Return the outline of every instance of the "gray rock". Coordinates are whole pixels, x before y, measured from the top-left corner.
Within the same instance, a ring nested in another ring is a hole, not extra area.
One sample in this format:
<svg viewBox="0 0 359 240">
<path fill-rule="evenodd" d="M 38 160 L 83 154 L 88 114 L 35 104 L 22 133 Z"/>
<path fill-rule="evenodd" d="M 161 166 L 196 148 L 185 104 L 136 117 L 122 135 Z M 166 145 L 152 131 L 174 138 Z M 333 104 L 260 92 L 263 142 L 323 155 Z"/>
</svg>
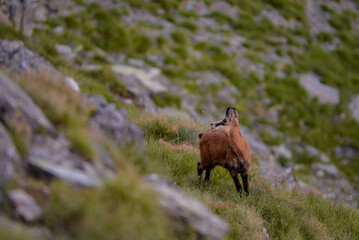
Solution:
<svg viewBox="0 0 359 240">
<path fill-rule="evenodd" d="M 16 214 L 18 215 L 26 221 L 29 222 L 33 222 L 39 220 L 42 214 L 42 210 L 40 208 L 36 203 L 34 199 L 23 190 L 21 189 L 14 189 L 16 190 L 12 190 L 7 194 L 9 198 L 14 205 L 16 210 Z"/>
<path fill-rule="evenodd" d="M 320 1 L 312 0 L 307 0 L 306 9 L 305 8 L 306 14 L 310 23 L 311 31 L 313 35 L 317 35 L 321 32 L 329 32 L 333 34 L 334 30 L 328 22 L 326 17 L 323 13 L 320 6 Z M 328 2 L 327 0 L 326 3 Z"/>
<path fill-rule="evenodd" d="M 80 90 L 78 83 L 73 79 L 75 78 L 69 77 L 65 77 L 65 84 L 69 87 L 74 91 L 79 92 Z"/>
<path fill-rule="evenodd" d="M 310 156 L 318 157 L 323 163 L 329 163 L 330 161 L 329 157 L 324 153 L 318 149 L 305 143 L 301 142 L 294 145 L 294 149 L 299 153 L 305 153 L 309 155 Z"/>
<path fill-rule="evenodd" d="M 101 186 L 101 181 L 96 175 L 94 169 L 90 165 L 85 163 L 81 164 L 86 166 L 91 173 L 78 169 L 68 166 L 67 167 L 65 162 L 63 167 L 58 163 L 53 163 L 47 159 L 37 158 L 30 156 L 29 159 L 29 163 L 32 170 L 31 171 L 36 175 L 40 175 L 45 176 L 44 173 L 48 177 L 56 177 L 72 184 L 81 186 L 86 187 Z M 67 160 L 70 161 L 72 160 Z"/>
<path fill-rule="evenodd" d="M 358 122 L 359 122 L 359 94 L 357 95 L 352 98 L 350 103 L 349 104 L 349 108 L 351 112 L 352 117 Z"/>
<path fill-rule="evenodd" d="M 168 89 L 161 83 L 160 79 L 161 70 L 156 68 L 151 68 L 147 70 L 144 70 L 139 68 L 131 67 L 133 66 L 121 65 L 117 64 L 112 66 L 113 71 L 118 74 L 125 76 L 134 76 L 151 94 L 155 94 L 163 92 L 164 92 Z M 124 78 L 124 83 L 127 84 L 126 80 Z"/>
<path fill-rule="evenodd" d="M 48 61 L 41 57 L 37 54 L 26 48 L 22 42 L 18 41 L 2 40 L 0 38 L 0 66 L 13 73 L 21 74 L 25 74 L 29 70 L 37 72 L 46 72 L 51 75 L 59 75 L 59 73 Z"/>
<path fill-rule="evenodd" d="M 128 64 L 129 64 L 135 67 L 143 68 L 145 66 L 145 62 L 143 60 L 131 58 L 127 60 Z"/>
<path fill-rule="evenodd" d="M 274 10 L 268 11 L 270 10 L 263 10 L 257 18 L 257 21 L 263 19 L 263 18 L 267 18 L 276 26 L 283 26 L 287 28 L 294 29 L 298 26 L 297 20 L 296 22 L 295 19 L 291 19 L 290 21 L 286 20 L 280 13 Z"/>
<path fill-rule="evenodd" d="M 353 146 L 336 146 L 334 150 L 336 157 L 341 158 L 345 157 L 350 158 L 356 157 L 359 156 L 359 150 L 357 149 Z"/>
<path fill-rule="evenodd" d="M 277 159 L 281 157 L 283 157 L 287 159 L 291 159 L 292 157 L 292 152 L 283 144 L 282 144 L 277 147 L 276 147 L 274 151 L 275 151 L 275 155 Z"/>
<path fill-rule="evenodd" d="M 145 151 L 143 140 L 144 139 L 143 132 L 138 126 L 128 120 L 126 116 L 125 110 L 118 111 L 114 104 L 108 104 L 104 98 L 100 96 L 89 96 L 88 99 L 89 102 L 94 104 L 96 107 L 95 113 L 91 119 L 91 124 L 98 129 L 103 132 L 108 136 L 116 140 L 119 145 L 122 145 L 127 143 L 134 142 L 140 151 Z"/>
<path fill-rule="evenodd" d="M 200 73 L 196 73 L 194 74 L 197 79 L 197 84 L 203 86 L 207 86 L 213 84 L 220 84 L 222 83 L 227 79 L 218 72 L 202 72 Z"/>
<path fill-rule="evenodd" d="M 224 235 L 229 229 L 227 224 L 217 216 L 212 213 L 208 208 L 198 201 L 187 196 L 171 182 L 160 178 L 157 175 L 153 174 L 146 177 L 146 180 L 150 187 L 156 191 L 159 195 L 159 201 L 161 206 L 169 216 L 181 222 L 186 226 L 189 225 L 198 234 L 200 239 L 209 239 L 207 240 L 223 239 Z"/>
<path fill-rule="evenodd" d="M 217 1 L 213 3 L 212 3 L 211 7 L 212 11 L 216 11 L 221 12 L 227 15 L 228 15 L 234 19 L 237 19 L 238 15 L 238 11 L 237 7 L 231 5 L 224 1 Z"/>
<path fill-rule="evenodd" d="M 82 70 L 89 71 L 96 71 L 101 69 L 101 66 L 96 64 L 83 64 L 85 65 L 81 65 L 80 69 Z"/>
<path fill-rule="evenodd" d="M 0 74 L 0 106 L 1 112 L 0 119 L 8 126 L 16 127 L 21 125 L 22 130 L 26 129 L 31 134 L 35 132 L 41 128 L 46 130 L 49 132 L 54 132 L 54 129 L 52 125 L 48 120 L 43 113 L 40 108 L 37 107 L 29 96 L 24 92 L 14 83 L 4 75 Z"/>
<path fill-rule="evenodd" d="M 69 141 L 64 137 L 60 135 L 55 137 L 44 135 L 37 135 L 32 138 L 28 159 L 29 171 L 33 176 L 43 178 L 51 178 L 55 177 L 76 185 L 89 187 L 90 186 L 97 186 L 101 185 L 101 180 L 113 177 L 113 169 L 108 169 L 106 164 L 98 165 L 96 166 L 83 157 L 72 152 L 71 150 Z"/>
<path fill-rule="evenodd" d="M 323 171 L 330 175 L 334 177 L 338 176 L 339 172 L 339 171 L 335 165 L 331 164 L 314 163 L 312 167 L 313 169 L 314 170 L 319 171 Z"/>
<path fill-rule="evenodd" d="M 209 11 L 208 7 L 204 2 L 193 0 L 189 0 L 185 2 L 184 3 L 182 6 L 183 10 L 186 11 L 193 11 L 200 15 L 204 15 L 208 13 L 209 13 Z"/>
<path fill-rule="evenodd" d="M 68 46 L 66 45 L 56 44 L 55 47 L 58 53 L 65 59 L 70 62 L 74 60 L 76 56 L 76 55 L 75 51 Z"/>
<path fill-rule="evenodd" d="M 7 132 L 6 130 L 0 122 L 0 186 L 7 183 L 9 180 L 15 176 L 16 172 L 18 172 L 21 166 L 20 161 L 20 157 L 15 146 L 14 145 L 10 136 Z"/>
<path fill-rule="evenodd" d="M 300 80 L 299 80 L 302 87 L 308 92 L 309 96 L 313 97 L 317 97 L 321 103 L 326 103 L 337 104 L 340 102 L 339 95 L 339 91 L 336 89 L 327 85 L 321 83 L 320 80 L 319 76 L 312 73 L 307 73 L 309 74 L 303 74 L 300 76 Z"/>
</svg>

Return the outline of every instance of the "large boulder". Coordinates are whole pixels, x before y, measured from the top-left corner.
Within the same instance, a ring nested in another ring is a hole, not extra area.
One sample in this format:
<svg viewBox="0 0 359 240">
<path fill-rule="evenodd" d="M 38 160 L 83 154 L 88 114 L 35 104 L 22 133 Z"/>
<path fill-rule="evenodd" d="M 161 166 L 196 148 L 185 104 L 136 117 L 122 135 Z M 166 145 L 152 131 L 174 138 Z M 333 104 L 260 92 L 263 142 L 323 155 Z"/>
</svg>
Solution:
<svg viewBox="0 0 359 240">
<path fill-rule="evenodd" d="M 146 176 L 146 180 L 150 187 L 156 191 L 159 195 L 159 201 L 161 206 L 170 217 L 182 223 L 185 227 L 189 227 L 198 233 L 199 239 L 210 240 L 222 239 L 224 235 L 229 229 L 227 224 L 217 216 L 212 213 L 208 208 L 198 201 L 185 195 L 175 184 L 167 180 L 161 178 L 154 174 Z"/>
</svg>

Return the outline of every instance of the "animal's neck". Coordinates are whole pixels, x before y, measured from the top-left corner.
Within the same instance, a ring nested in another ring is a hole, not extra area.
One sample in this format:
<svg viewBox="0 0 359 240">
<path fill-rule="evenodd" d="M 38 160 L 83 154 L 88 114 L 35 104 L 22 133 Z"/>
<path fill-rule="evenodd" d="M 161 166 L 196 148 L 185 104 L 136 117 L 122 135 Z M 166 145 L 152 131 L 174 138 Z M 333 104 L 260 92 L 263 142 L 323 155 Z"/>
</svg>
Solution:
<svg viewBox="0 0 359 240">
<path fill-rule="evenodd" d="M 230 133 L 230 137 L 233 143 L 238 143 L 240 139 L 241 135 L 240 131 L 239 126 L 235 126 L 231 129 Z"/>
</svg>

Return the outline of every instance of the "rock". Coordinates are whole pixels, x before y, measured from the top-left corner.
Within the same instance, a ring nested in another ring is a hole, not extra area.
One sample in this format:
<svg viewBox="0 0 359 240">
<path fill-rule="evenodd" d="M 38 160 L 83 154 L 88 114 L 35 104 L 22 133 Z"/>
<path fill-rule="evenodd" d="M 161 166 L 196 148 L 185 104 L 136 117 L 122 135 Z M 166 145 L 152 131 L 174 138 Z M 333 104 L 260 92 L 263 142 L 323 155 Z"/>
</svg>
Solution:
<svg viewBox="0 0 359 240">
<path fill-rule="evenodd" d="M 127 60 L 127 62 L 128 64 L 133 66 L 136 67 L 143 68 L 145 66 L 145 62 L 143 60 L 131 58 Z"/>
<path fill-rule="evenodd" d="M 51 178 L 55 177 L 76 185 L 88 187 L 93 186 L 100 186 L 103 179 L 108 179 L 113 177 L 113 163 L 108 167 L 109 164 L 106 164 L 107 159 L 106 158 L 102 164 L 91 164 L 88 159 L 76 154 L 71 150 L 69 141 L 61 135 L 55 137 L 44 135 L 35 135 L 32 140 L 28 157 L 29 171 L 33 176 L 40 178 Z M 91 161 L 96 162 L 101 161 L 101 159 L 94 159 Z"/>
<path fill-rule="evenodd" d="M 26 221 L 29 222 L 34 222 L 40 219 L 41 215 L 42 215 L 42 211 L 38 205 L 36 203 L 34 199 L 23 190 L 21 189 L 14 189 L 16 190 L 12 190 L 7 194 L 9 198 L 14 205 L 16 210 L 16 214 L 18 215 Z"/>
<path fill-rule="evenodd" d="M 209 13 L 209 10 L 206 4 L 200 1 L 192 0 L 189 0 L 182 2 L 181 7 L 184 11 L 192 11 L 196 12 L 199 16 Z"/>
<path fill-rule="evenodd" d="M 9 126 L 17 128 L 18 126 L 23 131 L 31 135 L 41 129 L 47 130 L 49 132 L 54 132 L 54 128 L 45 116 L 41 110 L 38 106 L 36 106 L 30 97 L 24 92 L 14 83 L 4 75 L 0 74 L 0 118 L 9 128 Z"/>
<path fill-rule="evenodd" d="M 283 144 L 282 144 L 277 147 L 276 147 L 275 151 L 275 155 L 277 159 L 281 157 L 283 157 L 287 159 L 291 159 L 292 157 L 292 152 Z"/>
<path fill-rule="evenodd" d="M 224 235 L 229 229 L 227 224 L 217 216 L 212 213 L 208 208 L 198 201 L 187 196 L 171 182 L 160 178 L 157 175 L 153 174 L 146 177 L 146 180 L 150 187 L 158 193 L 160 205 L 169 216 L 181 222 L 186 226 L 190 226 L 199 235 L 199 239 L 209 239 L 207 240 L 223 239 Z"/>
<path fill-rule="evenodd" d="M 301 142 L 294 145 L 294 149 L 299 153 L 304 153 L 310 155 L 308 156 L 317 157 L 324 163 L 329 163 L 330 161 L 329 157 L 326 154 L 314 147 L 302 142 Z"/>
<path fill-rule="evenodd" d="M 115 73 L 120 74 L 126 76 L 134 76 L 143 86 L 149 90 L 151 94 L 155 94 L 164 92 L 168 89 L 157 79 L 160 77 L 161 70 L 157 68 L 151 68 L 147 70 L 148 71 L 139 68 L 131 67 L 133 66 L 122 65 L 116 64 L 118 65 L 113 65 L 112 68 Z M 124 83 L 127 85 L 128 82 L 124 79 Z M 135 88 L 133 90 L 136 92 Z"/>
<path fill-rule="evenodd" d="M 119 145 L 125 145 L 123 144 L 134 142 L 141 153 L 145 150 L 143 141 L 144 137 L 143 132 L 138 126 L 128 120 L 126 116 L 125 110 L 118 111 L 114 104 L 108 104 L 104 98 L 100 96 L 88 96 L 87 100 L 91 103 L 95 105 L 96 109 L 94 114 L 91 119 L 91 124 L 98 129 L 103 132 L 108 136 L 116 140 Z"/>
<path fill-rule="evenodd" d="M 73 90 L 77 92 L 81 91 L 80 90 L 79 86 L 75 80 L 71 77 L 65 77 L 65 81 L 66 85 L 72 89 Z"/>
<path fill-rule="evenodd" d="M 330 175 L 334 177 L 338 176 L 339 172 L 339 171 L 335 165 L 331 164 L 314 163 L 312 167 L 314 170 L 319 171 L 323 171 Z"/>
<path fill-rule="evenodd" d="M 200 73 L 195 73 L 194 75 L 197 79 L 196 81 L 198 85 L 203 86 L 207 86 L 213 84 L 220 84 L 222 83 L 227 79 L 218 72 L 206 72 L 202 73 L 202 72 Z"/>
<path fill-rule="evenodd" d="M 81 65 L 80 69 L 86 71 L 96 71 L 101 69 L 101 66 L 96 64 L 89 64 L 85 65 Z"/>
<path fill-rule="evenodd" d="M 233 18 L 233 19 L 237 19 L 238 15 L 238 10 L 235 6 L 231 6 L 231 5 L 224 1 L 217 1 L 213 3 L 212 3 L 211 7 L 212 11 L 216 11 L 221 12 Z"/>
<path fill-rule="evenodd" d="M 57 163 L 53 163 L 47 159 L 37 158 L 30 156 L 29 158 L 29 162 L 32 174 L 43 177 L 56 177 L 72 184 L 87 187 L 101 186 L 101 182 L 99 178 L 94 174 L 94 170 L 91 166 L 84 163 L 83 165 L 87 165 L 88 168 L 92 170 L 90 174 L 78 169 L 65 165 L 69 164 L 64 162 L 65 167 Z M 67 160 L 70 161 L 72 160 Z"/>
<path fill-rule="evenodd" d="M 352 98 L 350 103 L 349 104 L 349 108 L 351 112 L 352 117 L 358 122 L 359 122 L 359 94 L 357 95 Z"/>
<path fill-rule="evenodd" d="M 7 183 L 9 180 L 13 178 L 16 173 L 17 172 L 18 172 L 21 166 L 20 159 L 20 157 L 15 146 L 14 145 L 10 136 L 7 132 L 6 130 L 0 122 L 0 186 Z"/>
<path fill-rule="evenodd" d="M 326 103 L 337 104 L 340 102 L 338 90 L 331 87 L 327 85 L 321 83 L 320 80 L 319 76 L 316 75 L 311 73 L 307 73 L 309 74 L 303 74 L 300 76 L 300 80 L 299 80 L 301 85 L 308 93 L 310 97 L 317 97 L 321 103 Z"/>
<path fill-rule="evenodd" d="M 53 30 L 55 34 L 59 35 L 63 34 L 65 29 L 64 28 L 64 27 L 60 25 L 60 26 L 55 27 Z"/>
<path fill-rule="evenodd" d="M 280 27 L 278 26 L 283 26 L 290 29 L 295 29 L 298 25 L 297 21 L 294 20 L 296 19 L 286 20 L 279 12 L 272 10 L 273 11 L 266 10 L 262 10 L 262 11 L 258 17 L 257 16 L 257 21 L 261 20 L 264 18 L 266 18 L 270 20 L 275 26 Z"/>
<path fill-rule="evenodd" d="M 306 9 L 305 9 L 310 25 L 312 34 L 315 35 L 319 34 L 321 32 L 326 32 L 333 33 L 334 31 L 330 24 L 328 23 L 326 18 L 321 9 L 320 4 L 321 6 L 321 1 L 309 0 L 307 0 Z M 326 3 L 328 2 L 327 0 Z"/>
<path fill-rule="evenodd" d="M 358 157 L 359 155 L 359 150 L 353 146 L 347 145 L 349 146 L 339 146 L 335 147 L 334 151 L 337 158 L 344 158 L 342 157 L 351 158 Z"/>
<path fill-rule="evenodd" d="M 71 62 L 75 59 L 76 55 L 75 51 L 68 46 L 66 45 L 56 44 L 55 47 L 58 53 L 65 59 L 69 62 Z"/>
<path fill-rule="evenodd" d="M 12 23 L 11 22 L 3 12 L 0 8 L 0 22 L 7 25 L 8 26 L 12 26 Z"/>
<path fill-rule="evenodd" d="M 267 228 L 263 228 L 263 233 L 265 237 L 265 240 L 270 240 L 270 237 L 266 229 Z"/>
<path fill-rule="evenodd" d="M 29 69 L 38 73 L 41 72 L 45 72 L 51 75 L 60 75 L 60 73 L 46 60 L 37 54 L 26 48 L 22 42 L 18 41 L 2 40 L 0 38 L 0 66 L 13 73 L 21 74 L 25 74 Z"/>
</svg>

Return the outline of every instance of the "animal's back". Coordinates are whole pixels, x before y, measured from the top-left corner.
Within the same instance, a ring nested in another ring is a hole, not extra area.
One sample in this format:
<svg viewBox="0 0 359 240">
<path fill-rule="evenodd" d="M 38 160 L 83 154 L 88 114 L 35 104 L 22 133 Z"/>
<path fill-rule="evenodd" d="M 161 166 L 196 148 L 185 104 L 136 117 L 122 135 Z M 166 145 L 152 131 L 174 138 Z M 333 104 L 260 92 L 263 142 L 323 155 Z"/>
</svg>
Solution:
<svg viewBox="0 0 359 240">
<path fill-rule="evenodd" d="M 212 165 L 219 165 L 224 166 L 226 159 L 227 152 L 229 143 L 228 144 L 228 139 L 226 135 L 223 133 L 218 131 L 212 130 L 207 130 L 209 131 L 205 132 L 201 139 L 199 143 L 201 159 L 202 166 L 204 169 Z"/>
</svg>

